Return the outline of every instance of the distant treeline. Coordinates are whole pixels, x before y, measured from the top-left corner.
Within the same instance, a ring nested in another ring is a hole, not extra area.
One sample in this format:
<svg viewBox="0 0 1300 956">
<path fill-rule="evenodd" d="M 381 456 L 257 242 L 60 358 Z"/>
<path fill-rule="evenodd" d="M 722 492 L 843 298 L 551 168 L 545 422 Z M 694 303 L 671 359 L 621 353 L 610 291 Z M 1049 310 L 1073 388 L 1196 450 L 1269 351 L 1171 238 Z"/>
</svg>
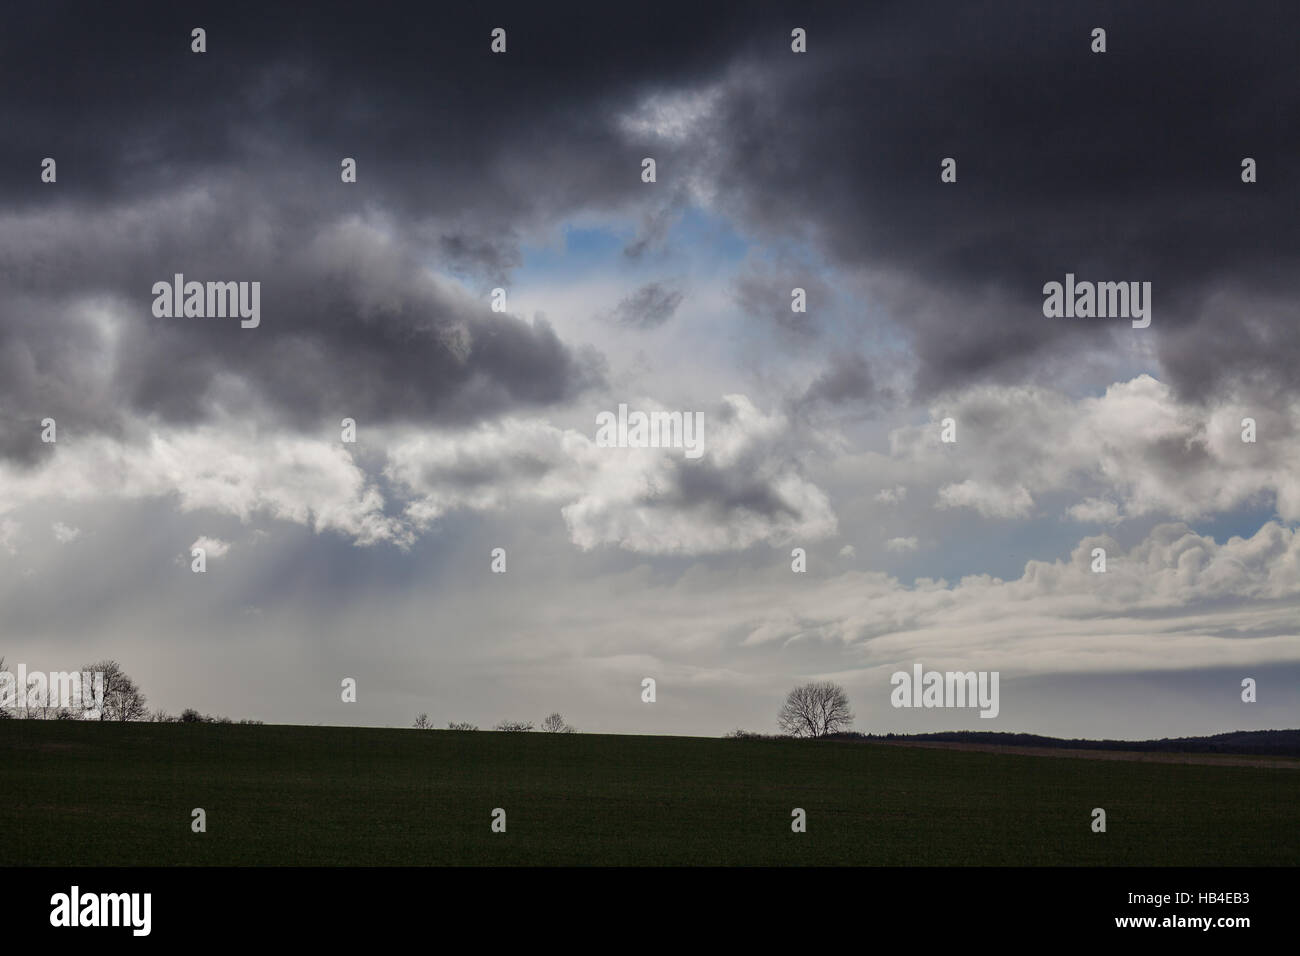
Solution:
<svg viewBox="0 0 1300 956">
<path fill-rule="evenodd" d="M 895 740 L 949 742 L 994 745 L 1072 749 L 1183 753 L 1210 753 L 1283 756 L 1300 756 L 1300 729 L 1239 731 L 1199 737 L 1167 738 L 1139 741 L 1115 740 L 1063 739 L 1024 733 L 958 731 L 912 734 L 886 734 L 882 735 L 847 732 L 831 735 L 831 739 L 850 740 Z"/>
</svg>

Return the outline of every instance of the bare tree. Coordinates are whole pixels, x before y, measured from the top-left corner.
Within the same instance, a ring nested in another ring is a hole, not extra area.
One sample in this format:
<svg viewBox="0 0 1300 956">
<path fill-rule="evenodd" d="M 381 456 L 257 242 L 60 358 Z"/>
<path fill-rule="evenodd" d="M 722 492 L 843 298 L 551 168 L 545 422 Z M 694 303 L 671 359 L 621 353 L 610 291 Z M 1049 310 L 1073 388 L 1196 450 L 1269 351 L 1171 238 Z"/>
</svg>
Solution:
<svg viewBox="0 0 1300 956">
<path fill-rule="evenodd" d="M 526 732 L 534 730 L 534 726 L 531 722 L 504 720 L 496 725 L 493 729 L 497 731 L 508 732 Z"/>
<path fill-rule="evenodd" d="M 0 717 L 13 717 L 44 720 L 65 719 L 60 713 L 60 708 L 55 704 L 52 696 L 54 688 L 47 688 L 47 695 L 43 698 L 38 693 L 34 699 L 29 693 L 29 687 L 17 685 L 17 676 L 13 674 L 13 698 L 12 702 L 13 712 L 0 707 Z M 0 656 L 0 672 L 5 671 L 4 658 Z M 33 703 L 33 699 L 38 700 L 43 699 L 43 703 Z"/>
<path fill-rule="evenodd" d="M 13 691 L 12 710 L 0 707 L 0 718 L 17 717 L 40 720 L 71 720 L 82 717 L 81 708 L 73 709 L 60 703 L 68 695 L 73 695 L 74 699 L 77 692 L 75 688 L 80 687 L 79 675 L 71 674 L 51 675 L 48 678 L 44 691 L 38 690 L 33 694 L 30 687 L 18 687 L 15 675 L 11 675 Z M 0 672 L 5 672 L 5 658 L 0 657 Z M 79 681 L 75 684 L 65 683 L 70 678 Z M 89 693 L 88 689 L 83 689 L 83 693 Z"/>
<path fill-rule="evenodd" d="M 448 723 L 448 729 L 456 731 L 479 731 L 478 726 L 470 722 L 460 721 L 452 721 Z"/>
<path fill-rule="evenodd" d="M 12 709 L 0 708 L 0 718 L 15 718 L 33 720 L 67 719 L 55 701 L 53 687 L 47 687 L 44 697 L 39 691 L 33 696 L 29 687 L 17 685 L 17 676 L 13 674 L 13 696 L 11 702 Z M 4 671 L 4 659 L 0 657 L 0 671 Z"/>
<path fill-rule="evenodd" d="M 852 725 L 853 717 L 846 692 L 839 685 L 829 682 L 812 682 L 795 687 L 789 694 L 778 715 L 778 726 L 783 733 L 797 737 L 820 737 L 848 729 Z"/>
<path fill-rule="evenodd" d="M 0 707 L 0 719 L 12 718 L 14 715 L 5 707 Z M 13 703 L 16 704 L 17 698 L 17 693 L 16 678 L 15 676 L 13 687 L 14 700 Z M 0 656 L 0 673 L 5 672 L 5 658 Z"/>
<path fill-rule="evenodd" d="M 427 714 L 422 712 L 418 715 L 413 724 L 413 729 L 432 729 L 432 724 Z"/>
<path fill-rule="evenodd" d="M 81 669 L 95 674 L 102 672 L 104 676 L 104 701 L 99 720 L 104 721 L 138 721 L 147 720 L 149 716 L 146 697 L 132 679 L 124 672 L 116 661 L 107 659 Z"/>
<path fill-rule="evenodd" d="M 539 729 L 545 732 L 556 733 L 576 733 L 576 728 L 566 723 L 560 712 L 554 712 L 542 721 Z"/>
</svg>

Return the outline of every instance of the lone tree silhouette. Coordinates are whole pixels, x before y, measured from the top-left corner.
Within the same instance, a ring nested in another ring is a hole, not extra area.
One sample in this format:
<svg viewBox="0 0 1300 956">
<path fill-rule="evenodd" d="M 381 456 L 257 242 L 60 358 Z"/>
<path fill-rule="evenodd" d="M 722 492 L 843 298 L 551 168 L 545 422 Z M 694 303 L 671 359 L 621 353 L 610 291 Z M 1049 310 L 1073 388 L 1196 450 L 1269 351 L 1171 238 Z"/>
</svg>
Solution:
<svg viewBox="0 0 1300 956">
<path fill-rule="evenodd" d="M 142 721 L 148 719 L 147 699 L 138 686 L 121 668 L 115 660 L 106 659 L 82 668 L 83 672 L 104 673 L 104 701 L 99 720 L 104 721 Z"/>
<path fill-rule="evenodd" d="M 575 733 L 576 729 L 571 725 L 567 724 L 560 713 L 554 712 L 542 721 L 541 730 L 545 732 L 558 733 Z"/>
<path fill-rule="evenodd" d="M 830 682 L 811 682 L 797 687 L 790 691 L 778 715 L 778 725 L 781 732 L 792 736 L 816 738 L 846 730 L 851 727 L 854 716 L 850 709 L 847 694 L 841 686 Z"/>
</svg>

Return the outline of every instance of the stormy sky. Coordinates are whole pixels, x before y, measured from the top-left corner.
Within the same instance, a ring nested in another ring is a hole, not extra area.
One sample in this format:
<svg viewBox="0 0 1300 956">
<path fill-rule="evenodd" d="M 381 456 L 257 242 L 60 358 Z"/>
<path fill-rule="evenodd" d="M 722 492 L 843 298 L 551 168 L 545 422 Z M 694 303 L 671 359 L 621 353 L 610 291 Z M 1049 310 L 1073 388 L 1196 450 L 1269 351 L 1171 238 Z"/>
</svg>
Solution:
<svg viewBox="0 0 1300 956">
<path fill-rule="evenodd" d="M 971 729 L 1138 738 L 1295 726 L 1300 706 L 1300 179 L 1300 15 L 1291 3 L 1026 3 L 467 4 L 38 4 L 10 13 L 0 43 L 0 511 L 0 656 L 48 671 L 116 657 L 157 706 L 308 725 L 534 721 L 557 709 L 582 730 L 625 733 L 771 732 L 784 691 L 806 679 L 843 683 L 865 732 Z M 919 662 L 928 669 L 1001 672 L 1000 715 L 891 708 L 889 675 Z M 1070 274 L 1087 281 L 1151 282 L 1151 322 L 1043 316 L 1044 285 Z M 188 280 L 261 283 L 261 322 L 154 315 L 152 285 L 180 273 Z M 598 444 L 596 415 L 619 407 L 703 414 L 705 454 Z M 208 570 L 191 571 L 191 547 L 203 541 Z M 1258 681 L 1258 703 L 1241 702 L 1242 678 Z M 342 678 L 357 680 L 358 702 L 341 701 Z"/>
</svg>

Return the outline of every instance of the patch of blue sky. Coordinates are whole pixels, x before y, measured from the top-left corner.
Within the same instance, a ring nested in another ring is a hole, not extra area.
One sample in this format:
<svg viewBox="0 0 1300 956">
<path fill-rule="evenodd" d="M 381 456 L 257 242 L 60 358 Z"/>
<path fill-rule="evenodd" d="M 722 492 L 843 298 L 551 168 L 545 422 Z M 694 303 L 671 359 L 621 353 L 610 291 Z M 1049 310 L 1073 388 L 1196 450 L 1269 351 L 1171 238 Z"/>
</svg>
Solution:
<svg viewBox="0 0 1300 956">
<path fill-rule="evenodd" d="M 598 221 L 588 220 L 567 222 L 557 227 L 558 242 L 526 245 L 522 248 L 522 265 L 514 277 L 518 283 L 525 284 L 532 280 L 556 281 L 568 278 L 574 280 L 613 273 L 628 277 L 629 281 L 644 281 L 667 272 L 708 275 L 731 270 L 745 258 L 750 246 L 726 220 L 699 208 L 690 207 L 674 221 L 662 243 L 654 243 L 640 256 L 629 256 L 626 250 L 638 240 L 639 224 L 635 219 Z"/>
<path fill-rule="evenodd" d="M 943 522 L 914 520 L 907 530 L 902 522 L 886 531 L 876 530 L 877 542 L 870 533 L 864 541 L 853 541 L 851 529 L 845 529 L 845 540 L 855 544 L 863 566 L 881 568 L 909 585 L 915 577 L 945 578 L 951 585 L 965 575 L 988 574 L 1007 580 L 1019 579 L 1028 560 L 1069 561 L 1072 551 L 1087 537 L 1104 534 L 1115 538 L 1123 554 L 1146 539 L 1157 524 L 1185 523 L 1193 534 L 1209 537 L 1222 546 L 1233 536 L 1249 539 L 1267 522 L 1278 518 L 1270 503 L 1184 522 L 1165 514 L 1128 519 L 1115 525 L 1073 521 L 1062 514 L 1071 496 L 1056 494 L 1042 496 L 1037 502 L 1036 517 L 1025 519 L 989 519 L 964 509 L 943 512 Z M 886 552 L 883 547 L 884 540 L 896 536 L 917 535 L 921 546 L 916 552 Z M 927 494 L 919 488 L 911 490 L 915 497 Z"/>
<path fill-rule="evenodd" d="M 1280 521 L 1271 495 L 1265 500 L 1225 512 L 1183 522 L 1196 534 L 1209 537 L 1221 546 L 1234 536 L 1248 539 L 1254 536 L 1262 526 L 1271 520 Z M 1139 539 L 1149 533 L 1149 529 L 1159 523 L 1179 521 L 1166 516 L 1147 517 L 1139 521 L 1126 521 L 1123 526 L 1125 533 L 1120 539 L 1126 542 L 1130 538 Z"/>
</svg>

